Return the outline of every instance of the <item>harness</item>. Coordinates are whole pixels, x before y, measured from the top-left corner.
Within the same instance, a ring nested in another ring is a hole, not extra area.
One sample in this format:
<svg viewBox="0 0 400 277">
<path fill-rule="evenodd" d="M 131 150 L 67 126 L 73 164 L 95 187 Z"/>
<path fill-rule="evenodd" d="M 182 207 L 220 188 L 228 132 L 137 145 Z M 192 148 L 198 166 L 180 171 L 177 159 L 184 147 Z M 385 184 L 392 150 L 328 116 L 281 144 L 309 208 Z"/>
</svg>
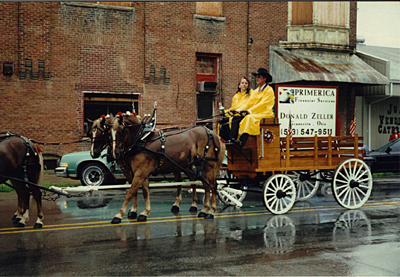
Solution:
<svg viewBox="0 0 400 277">
<path fill-rule="evenodd" d="M 6 136 L 1 139 L 8 139 L 6 138 L 16 137 L 21 138 L 24 143 L 26 147 L 26 152 L 24 162 L 21 166 L 23 170 L 24 174 L 24 181 L 25 183 L 29 182 L 28 177 L 27 168 L 30 166 L 37 166 L 41 167 L 41 166 L 37 152 L 32 148 L 32 146 L 27 138 L 19 135 L 14 134 L 10 132 L 2 132 L 0 135 L 4 135 Z M 29 149 L 33 152 L 36 159 L 36 163 L 28 163 L 30 156 L 31 155 Z"/>
<path fill-rule="evenodd" d="M 20 166 L 23 170 L 24 174 L 23 179 L 24 183 L 36 186 L 40 188 L 51 192 L 55 192 L 61 195 L 68 196 L 68 197 L 71 195 L 64 193 L 55 191 L 39 185 L 29 181 L 28 176 L 28 167 L 37 166 L 41 167 L 41 166 L 37 151 L 41 151 L 39 150 L 35 151 L 31 144 L 30 145 L 30 140 L 25 137 L 18 135 L 12 133 L 7 131 L 8 132 L 0 132 L 0 142 L 12 137 L 17 137 L 21 139 L 26 147 L 26 152 L 24 160 L 24 163 Z M 29 158 L 31 155 L 29 149 L 33 152 L 36 159 L 36 162 L 30 163 L 28 162 Z M 0 175 L 0 177 L 7 178 L 6 181 L 9 179 L 18 181 L 22 181 L 22 179 L 16 178 L 10 176 Z M 4 184 L 14 189 L 15 189 L 13 186 L 5 182 L 2 184 Z"/>
<path fill-rule="evenodd" d="M 160 172 L 162 166 L 166 160 L 187 174 L 195 174 L 199 179 L 205 183 L 210 186 L 206 180 L 202 177 L 204 166 L 210 161 L 218 161 L 218 156 L 219 150 L 216 145 L 213 134 L 212 135 L 211 130 L 204 126 L 202 126 L 205 130 L 207 134 L 207 143 L 205 147 L 203 155 L 200 157 L 195 159 L 192 163 L 188 164 L 188 167 L 195 165 L 200 167 L 199 173 L 197 174 L 192 171 L 182 167 L 175 162 L 165 154 L 165 146 L 166 138 L 170 136 L 176 135 L 187 131 L 196 127 L 194 127 L 171 134 L 167 134 L 163 131 L 158 131 L 159 136 L 153 139 L 146 141 L 143 139 L 143 135 L 142 135 L 144 128 L 142 128 L 143 124 L 139 130 L 142 132 L 138 132 L 134 139 L 127 150 L 122 149 L 124 157 L 135 150 L 137 151 L 144 150 L 151 153 L 156 155 L 160 157 L 157 168 L 153 174 Z M 145 147 L 146 143 L 157 141 L 155 140 L 160 140 L 161 144 L 160 151 L 155 151 Z M 207 154 L 210 148 L 210 140 L 214 147 L 215 158 L 210 157 L 206 157 Z M 123 136 L 123 138 L 126 134 L 126 127 L 130 127 L 125 125 Z M 144 138 L 148 136 L 147 134 Z M 140 136 L 140 140 L 138 139 Z"/>
</svg>

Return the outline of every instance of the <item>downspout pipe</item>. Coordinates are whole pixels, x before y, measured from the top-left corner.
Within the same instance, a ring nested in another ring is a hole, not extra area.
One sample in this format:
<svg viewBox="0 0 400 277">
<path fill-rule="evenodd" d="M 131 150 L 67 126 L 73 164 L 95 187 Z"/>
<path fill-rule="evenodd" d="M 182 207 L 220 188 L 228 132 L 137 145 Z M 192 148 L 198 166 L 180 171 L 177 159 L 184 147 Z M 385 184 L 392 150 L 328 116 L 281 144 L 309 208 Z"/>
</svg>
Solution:
<svg viewBox="0 0 400 277">
<path fill-rule="evenodd" d="M 372 150 L 371 147 L 371 106 L 376 103 L 386 100 L 392 97 L 393 95 L 393 82 L 391 81 L 389 85 L 389 96 L 382 99 L 377 100 L 372 102 L 368 104 L 368 149 L 371 150 Z"/>
</svg>

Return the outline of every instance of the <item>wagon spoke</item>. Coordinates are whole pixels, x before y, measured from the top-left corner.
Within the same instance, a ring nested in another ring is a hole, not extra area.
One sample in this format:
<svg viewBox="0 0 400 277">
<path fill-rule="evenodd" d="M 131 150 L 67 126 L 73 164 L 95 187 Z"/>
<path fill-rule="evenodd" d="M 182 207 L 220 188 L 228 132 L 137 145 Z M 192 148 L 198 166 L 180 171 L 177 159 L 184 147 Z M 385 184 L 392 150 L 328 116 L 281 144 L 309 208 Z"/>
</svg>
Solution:
<svg viewBox="0 0 400 277">
<path fill-rule="evenodd" d="M 358 186 L 366 189 L 369 189 L 370 187 L 366 185 L 361 184 Z"/>
<path fill-rule="evenodd" d="M 357 163 L 359 162 L 355 161 L 354 167 L 352 168 L 354 168 L 353 172 L 353 176 L 356 176 L 356 173 L 355 175 L 357 168 Z M 360 166 L 360 168 L 361 168 L 361 167 Z"/>
<path fill-rule="evenodd" d="M 353 198 L 353 202 L 355 206 L 357 204 L 354 192 L 354 190 L 351 190 L 350 193 L 350 197 L 348 202 L 350 206 L 351 205 L 351 201 Z"/>
<path fill-rule="evenodd" d="M 360 188 L 356 188 L 356 190 L 363 194 L 365 197 L 366 195 L 366 193 L 362 190 Z"/>
<path fill-rule="evenodd" d="M 339 180 L 335 180 L 338 182 L 348 184 L 348 180 L 344 180 L 338 179 Z"/>
<path fill-rule="evenodd" d="M 349 190 L 351 190 L 347 187 L 341 191 L 338 195 L 338 197 L 342 197 L 340 196 L 344 195 L 342 194 L 346 192 L 346 196 L 347 195 Z M 345 199 L 346 197 L 347 196 L 344 197 Z"/>
<path fill-rule="evenodd" d="M 355 189 L 354 193 L 357 197 L 360 203 L 361 201 L 362 203 L 362 199 L 361 199 L 359 194 L 358 191 L 360 189 L 356 188 L 356 191 Z M 360 191 L 365 195 L 361 190 Z"/>
<path fill-rule="evenodd" d="M 338 174 L 340 174 L 343 178 L 344 179 L 346 180 L 347 179 L 348 181 L 349 177 L 347 176 L 345 176 L 342 174 L 343 173 L 339 171 Z M 338 179 L 338 181 L 339 181 L 339 180 Z"/>
<path fill-rule="evenodd" d="M 292 199 L 286 196 L 284 199 L 287 199 L 290 204 L 290 202 L 291 200 Z"/>
<path fill-rule="evenodd" d="M 282 179 L 284 178 L 278 178 L 280 179 L 279 186 L 280 184 L 279 188 L 282 189 L 283 188 L 283 184 L 282 184 L 284 180 Z"/>
<path fill-rule="evenodd" d="M 360 183 L 362 183 L 366 181 L 368 182 L 370 178 L 366 177 L 368 178 L 365 178 L 361 180 L 355 180 L 358 181 Z"/>
<path fill-rule="evenodd" d="M 292 190 L 288 192 L 285 193 L 288 195 L 294 195 L 294 191 Z"/>
<path fill-rule="evenodd" d="M 366 171 L 363 171 L 360 175 L 356 176 L 356 179 L 359 179 L 365 175 L 369 176 L 368 175 L 368 171 L 364 170 Z"/>
<path fill-rule="evenodd" d="M 362 164 L 357 171 L 354 175 L 354 176 L 359 177 L 357 176 L 361 177 L 362 175 L 363 177 L 364 173 L 360 176 L 359 175 L 359 174 L 363 168 Z"/>
<path fill-rule="evenodd" d="M 283 210 L 283 203 L 282 205 L 283 200 L 281 199 L 279 200 L 279 204 L 280 210 L 279 208 L 280 211 Z"/>
<path fill-rule="evenodd" d="M 271 183 L 271 187 L 272 186 L 274 190 L 270 189 L 275 192 L 277 190 L 277 186 L 275 186 L 274 181 L 274 179 Z"/>
<path fill-rule="evenodd" d="M 347 170 L 346 166 L 344 164 L 343 169 L 343 170 L 346 174 L 347 178 L 350 178 L 349 173 Z M 351 168 L 351 163 L 350 162 L 346 163 L 349 164 L 350 168 L 349 171 Z"/>
<path fill-rule="evenodd" d="M 275 205 L 274 204 L 277 200 L 277 198 L 272 198 L 267 201 L 268 203 L 272 201 L 273 201 L 273 203 L 269 205 L 271 206 Z"/>
<path fill-rule="evenodd" d="M 347 189 L 345 195 L 343 197 L 343 201 L 341 202 L 346 202 L 346 199 L 348 203 L 349 193 L 350 195 L 350 189 Z"/>
<path fill-rule="evenodd" d="M 343 185 L 339 187 L 336 187 L 336 189 L 337 191 L 343 189 L 341 188 L 345 188 L 349 186 L 348 185 L 346 181 L 346 185 Z"/>
</svg>

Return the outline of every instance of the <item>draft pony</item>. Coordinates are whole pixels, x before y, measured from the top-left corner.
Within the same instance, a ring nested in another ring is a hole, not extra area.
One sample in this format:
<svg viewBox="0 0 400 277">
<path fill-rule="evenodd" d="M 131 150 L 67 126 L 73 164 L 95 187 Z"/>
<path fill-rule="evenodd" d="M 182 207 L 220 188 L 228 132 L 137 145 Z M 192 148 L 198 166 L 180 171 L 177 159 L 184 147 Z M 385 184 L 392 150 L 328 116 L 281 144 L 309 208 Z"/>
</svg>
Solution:
<svg viewBox="0 0 400 277">
<path fill-rule="evenodd" d="M 44 180 L 44 170 L 43 157 L 40 149 L 27 138 L 7 132 L 0 133 L 0 184 L 4 183 L 9 179 L 17 194 L 18 200 L 17 210 L 12 218 L 14 226 L 19 227 L 25 227 L 29 219 L 30 197 L 32 193 L 32 213 L 37 212 L 37 219 L 33 228 L 42 228 L 44 216 L 42 209 L 41 189 L 33 184 L 43 186 Z"/>
<path fill-rule="evenodd" d="M 101 154 L 102 151 L 108 147 L 108 155 L 107 155 L 109 162 L 112 155 L 110 150 L 112 140 L 110 130 L 115 117 L 111 114 L 106 116 L 104 115 L 95 120 L 88 120 L 93 123 L 91 128 L 88 133 L 88 136 L 91 137 L 91 146 L 90 151 L 92 158 L 98 158 Z M 133 172 L 130 165 L 129 159 L 123 156 L 122 158 L 114 159 L 129 183 L 131 184 L 133 180 Z M 177 186 L 176 198 L 171 210 L 174 213 L 178 213 L 180 209 L 180 205 L 182 202 L 182 186 Z M 128 219 L 136 219 L 138 207 L 137 192 L 132 196 L 133 204 L 128 213 Z M 193 196 L 193 200 L 189 210 L 191 212 L 197 212 L 197 205 L 198 199 L 195 185 L 192 186 Z M 123 117 L 126 122 L 130 118 L 134 118 L 139 121 L 139 117 L 134 113 L 127 112 Z M 175 182 L 181 182 L 183 179 L 180 171 L 175 171 L 174 176 Z"/>
<path fill-rule="evenodd" d="M 151 211 L 149 187 L 149 174 L 167 174 L 172 172 L 176 176 L 180 176 L 183 169 L 191 178 L 198 178 L 202 181 L 205 192 L 205 196 L 204 205 L 198 216 L 200 217 L 213 218 L 217 207 L 216 200 L 216 187 L 217 189 L 216 177 L 222 164 L 225 152 L 225 145 L 220 139 L 218 135 L 205 127 L 194 127 L 181 131 L 165 133 L 161 131 L 154 131 L 145 134 L 143 133 L 144 123 L 139 121 L 135 116 L 129 116 L 122 114 L 118 114 L 115 118 L 112 126 L 110 130 L 112 142 L 111 147 L 111 158 L 117 160 L 123 159 L 128 163 L 133 175 L 130 189 L 120 210 L 115 216 L 111 223 L 120 223 L 126 211 L 130 201 L 135 197 L 140 187 L 142 187 L 145 206 L 145 210 L 138 216 L 138 221 L 142 221 L 146 220 Z M 196 174 L 195 176 L 192 167 L 196 166 Z M 211 207 L 210 204 L 210 190 L 212 192 Z"/>
</svg>

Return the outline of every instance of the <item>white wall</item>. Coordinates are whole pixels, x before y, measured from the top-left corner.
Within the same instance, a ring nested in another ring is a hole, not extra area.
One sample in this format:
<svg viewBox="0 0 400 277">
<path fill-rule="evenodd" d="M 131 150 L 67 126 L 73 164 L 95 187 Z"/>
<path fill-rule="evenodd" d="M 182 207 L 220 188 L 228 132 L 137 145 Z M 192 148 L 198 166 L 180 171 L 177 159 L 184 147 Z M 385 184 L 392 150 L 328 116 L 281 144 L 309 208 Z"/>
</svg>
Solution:
<svg viewBox="0 0 400 277">
<path fill-rule="evenodd" d="M 391 97 L 370 98 L 362 97 L 356 97 L 357 126 L 356 131 L 359 135 L 364 137 L 364 144 L 367 144 L 370 150 L 376 149 L 376 148 L 389 141 L 390 134 L 392 133 L 392 128 L 397 126 L 400 130 L 400 97 L 396 96 Z M 369 131 L 369 123 L 372 129 Z M 371 108 L 369 109 L 369 103 L 371 103 Z M 369 110 L 371 111 L 371 116 L 369 116 Z"/>
</svg>

